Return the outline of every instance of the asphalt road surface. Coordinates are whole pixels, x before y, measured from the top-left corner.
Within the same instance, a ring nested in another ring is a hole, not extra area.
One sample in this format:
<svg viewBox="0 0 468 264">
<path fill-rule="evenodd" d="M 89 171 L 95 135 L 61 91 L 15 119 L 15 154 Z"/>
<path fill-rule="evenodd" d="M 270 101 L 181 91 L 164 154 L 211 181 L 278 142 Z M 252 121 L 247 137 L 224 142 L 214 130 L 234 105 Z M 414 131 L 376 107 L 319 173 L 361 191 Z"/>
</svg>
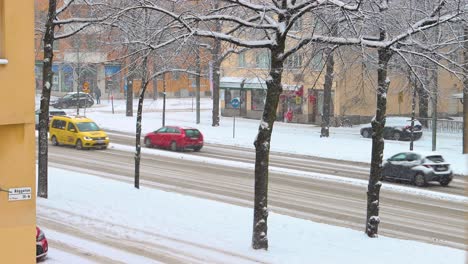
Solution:
<svg viewBox="0 0 468 264">
<path fill-rule="evenodd" d="M 366 186 L 337 181 L 332 182 L 321 179 L 289 175 L 288 170 L 292 170 L 307 173 L 320 173 L 354 179 L 368 180 L 369 174 L 369 164 L 333 160 L 314 157 L 273 152 L 270 157 L 270 167 L 280 168 L 270 172 L 269 195 L 269 208 L 274 212 L 323 223 L 347 227 L 362 231 L 364 230 L 366 207 Z M 416 194 L 419 189 L 408 184 L 384 182 L 385 185 L 403 186 L 409 190 L 405 192 L 381 189 L 379 234 L 391 237 L 415 240 L 462 249 L 467 249 L 466 228 L 467 205 L 459 201 Z M 253 169 L 192 161 L 143 153 L 141 163 L 141 185 L 151 188 L 161 189 L 248 207 L 252 207 L 254 176 Z M 97 175 L 133 184 L 134 170 L 133 152 L 123 151 L 114 149 L 100 150 L 78 151 L 70 147 L 57 147 L 49 145 L 49 166 Z M 201 263 L 208 260 L 198 260 L 186 252 L 182 252 L 176 248 L 167 248 L 156 250 L 161 245 L 146 245 L 142 247 L 135 241 L 121 241 L 117 243 L 101 230 L 84 231 L 77 226 L 73 227 L 50 216 L 49 209 L 38 206 L 38 223 L 48 228 L 62 232 L 84 237 L 91 236 L 85 232 L 96 232 L 91 237 L 101 243 L 112 245 L 119 249 L 139 254 L 163 263 L 181 263 L 189 261 L 193 263 Z M 200 152 L 186 152 L 184 154 L 254 164 L 254 149 L 218 145 L 206 144 Z M 437 184 L 432 184 L 424 189 L 436 193 L 466 196 L 467 178 L 456 176 L 448 187 L 442 187 Z M 133 146 L 135 142 L 134 136 L 117 132 L 109 132 L 113 144 Z M 250 259 L 227 252 L 217 252 L 233 262 L 255 262 L 260 260 Z M 108 263 L 106 257 L 83 254 L 101 263 Z M 60 245 L 65 250 L 67 245 Z"/>
</svg>

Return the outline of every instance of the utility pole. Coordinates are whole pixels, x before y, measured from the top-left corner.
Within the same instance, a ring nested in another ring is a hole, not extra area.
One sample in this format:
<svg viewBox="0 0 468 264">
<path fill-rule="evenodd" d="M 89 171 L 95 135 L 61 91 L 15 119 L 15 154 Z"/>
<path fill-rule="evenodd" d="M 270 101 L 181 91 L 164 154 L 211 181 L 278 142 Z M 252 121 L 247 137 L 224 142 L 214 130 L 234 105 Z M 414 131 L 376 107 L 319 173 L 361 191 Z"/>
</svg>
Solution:
<svg viewBox="0 0 468 264">
<path fill-rule="evenodd" d="M 132 117 L 133 115 L 133 74 L 130 74 L 127 78 L 126 100 L 126 116 L 128 116 Z"/>
</svg>

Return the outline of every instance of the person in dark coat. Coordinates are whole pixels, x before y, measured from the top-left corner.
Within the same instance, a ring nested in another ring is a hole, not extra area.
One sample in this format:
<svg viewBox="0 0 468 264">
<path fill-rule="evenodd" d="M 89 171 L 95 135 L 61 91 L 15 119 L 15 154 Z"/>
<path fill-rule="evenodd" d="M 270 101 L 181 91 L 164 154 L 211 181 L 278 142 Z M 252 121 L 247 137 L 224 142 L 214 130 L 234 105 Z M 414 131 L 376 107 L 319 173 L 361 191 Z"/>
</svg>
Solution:
<svg viewBox="0 0 468 264">
<path fill-rule="evenodd" d="M 94 91 L 95 96 L 96 100 L 96 104 L 100 104 L 100 100 L 101 92 L 99 88 L 95 88 Z"/>
</svg>

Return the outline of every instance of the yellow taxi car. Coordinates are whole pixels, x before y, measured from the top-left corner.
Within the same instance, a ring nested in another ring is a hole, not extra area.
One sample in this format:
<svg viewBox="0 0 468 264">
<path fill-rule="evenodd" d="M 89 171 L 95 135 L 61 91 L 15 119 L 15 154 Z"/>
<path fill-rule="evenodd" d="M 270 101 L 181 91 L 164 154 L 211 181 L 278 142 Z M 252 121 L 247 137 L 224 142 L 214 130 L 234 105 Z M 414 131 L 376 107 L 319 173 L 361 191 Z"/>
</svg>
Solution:
<svg viewBox="0 0 468 264">
<path fill-rule="evenodd" d="M 76 149 L 84 149 L 95 148 L 106 149 L 109 143 L 109 138 L 105 132 L 92 120 L 88 118 L 79 116 L 74 117 L 68 116 L 54 116 L 51 120 L 49 130 L 49 138 L 53 145 L 71 145 L 76 147 Z"/>
</svg>

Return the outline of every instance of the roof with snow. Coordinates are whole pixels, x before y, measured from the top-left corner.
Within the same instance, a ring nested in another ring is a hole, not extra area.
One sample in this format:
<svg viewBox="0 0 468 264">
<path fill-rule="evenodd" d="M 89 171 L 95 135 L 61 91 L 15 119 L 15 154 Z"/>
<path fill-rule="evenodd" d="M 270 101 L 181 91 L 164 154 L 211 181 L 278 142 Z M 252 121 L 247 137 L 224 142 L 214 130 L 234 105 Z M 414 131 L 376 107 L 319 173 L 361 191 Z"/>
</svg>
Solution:
<svg viewBox="0 0 468 264">
<path fill-rule="evenodd" d="M 255 78 L 233 77 L 222 77 L 220 81 L 220 88 L 223 89 L 241 89 L 241 84 L 244 80 L 244 84 L 243 89 L 262 89 L 266 90 L 267 88 L 266 82 L 265 79 L 259 77 Z M 298 89 L 301 85 L 295 85 L 283 84 L 283 90 L 294 90 Z"/>
</svg>

